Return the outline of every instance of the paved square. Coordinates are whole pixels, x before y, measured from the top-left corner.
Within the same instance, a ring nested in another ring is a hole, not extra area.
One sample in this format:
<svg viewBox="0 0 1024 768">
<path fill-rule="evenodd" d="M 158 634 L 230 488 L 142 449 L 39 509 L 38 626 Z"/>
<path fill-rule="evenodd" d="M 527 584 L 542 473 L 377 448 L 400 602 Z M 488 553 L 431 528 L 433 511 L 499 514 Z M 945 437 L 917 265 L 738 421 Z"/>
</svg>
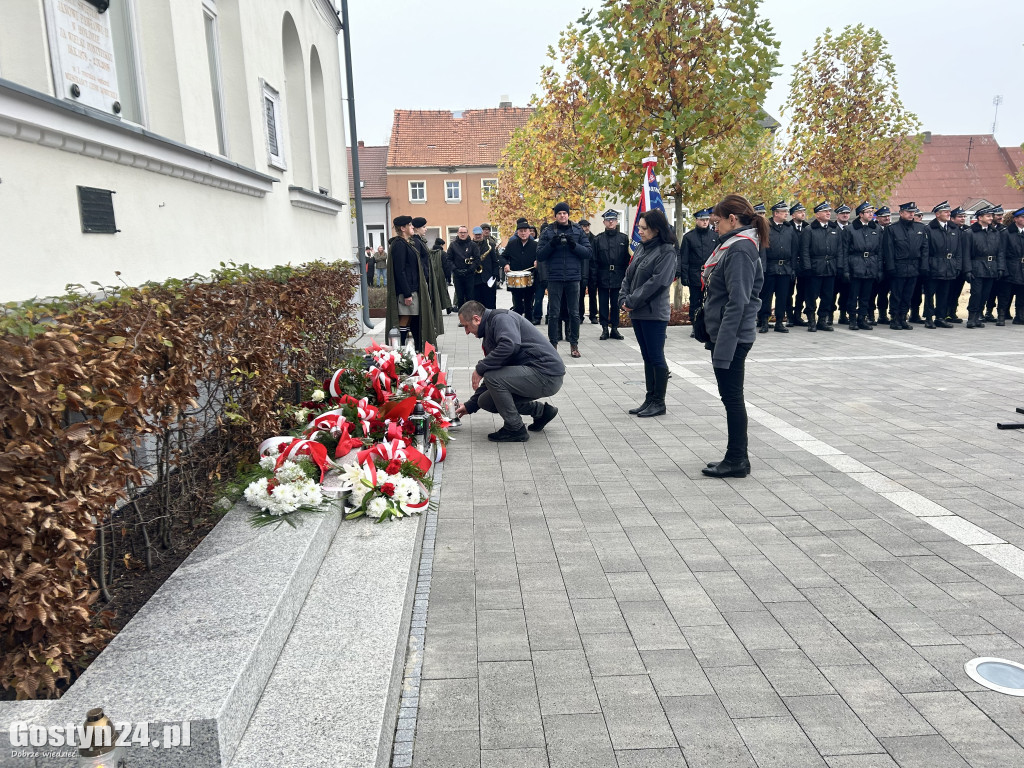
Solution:
<svg viewBox="0 0 1024 768">
<path fill-rule="evenodd" d="M 1024 406 L 1024 327 L 849 331 L 758 335 L 745 372 L 752 476 L 726 481 L 704 478 L 699 469 L 724 454 L 726 423 L 707 353 L 682 327 L 669 329 L 667 350 L 672 372 L 665 417 L 638 420 L 625 412 L 643 398 L 643 370 L 635 340 L 598 342 L 599 325 L 581 326 L 581 360 L 568 359 L 565 387 L 554 399 L 560 416 L 526 444 L 489 443 L 497 418 L 482 412 L 464 420 L 444 464 L 412 766 L 616 766 L 763 767 L 1024 766 L 1023 701 L 987 691 L 968 679 L 962 664 L 981 654 L 1024 660 L 1024 431 L 997 431 L 995 422 L 1020 420 L 1014 406 Z M 479 340 L 464 335 L 452 314 L 441 341 L 455 385 L 468 395 L 470 368 L 480 356 Z"/>
</svg>

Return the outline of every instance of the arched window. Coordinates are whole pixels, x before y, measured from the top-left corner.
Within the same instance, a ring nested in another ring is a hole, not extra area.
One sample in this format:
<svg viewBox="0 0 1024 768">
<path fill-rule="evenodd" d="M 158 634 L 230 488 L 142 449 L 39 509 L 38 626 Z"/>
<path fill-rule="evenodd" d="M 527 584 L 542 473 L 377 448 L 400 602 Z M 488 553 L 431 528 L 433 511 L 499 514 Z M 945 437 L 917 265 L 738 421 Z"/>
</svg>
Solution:
<svg viewBox="0 0 1024 768">
<path fill-rule="evenodd" d="M 299 35 L 294 21 L 290 13 L 285 13 L 283 23 L 283 48 L 285 79 L 283 99 L 289 133 L 291 157 L 290 162 L 293 184 L 308 188 L 313 188 L 310 141 L 309 120 L 307 110 L 307 92 L 305 78 L 305 69 Z"/>
<path fill-rule="evenodd" d="M 332 186 L 331 181 L 331 165 L 330 160 L 326 101 L 324 79 L 319 55 L 315 46 L 311 49 L 310 62 L 310 73 L 311 93 L 316 156 L 317 184 L 321 191 L 328 195 Z"/>
</svg>

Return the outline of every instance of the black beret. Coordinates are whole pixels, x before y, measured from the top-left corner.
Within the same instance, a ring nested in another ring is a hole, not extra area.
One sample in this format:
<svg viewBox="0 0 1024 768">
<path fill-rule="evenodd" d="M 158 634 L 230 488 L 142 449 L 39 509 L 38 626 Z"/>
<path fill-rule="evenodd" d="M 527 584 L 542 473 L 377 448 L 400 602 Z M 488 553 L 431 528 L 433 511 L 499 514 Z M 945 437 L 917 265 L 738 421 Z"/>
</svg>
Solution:
<svg viewBox="0 0 1024 768">
<path fill-rule="evenodd" d="M 412 223 L 414 219 L 410 216 L 406 215 L 401 215 L 393 218 L 393 224 L 396 229 L 400 229 Z"/>
<path fill-rule="evenodd" d="M 423 217 L 416 217 L 412 218 L 411 222 L 415 228 L 421 228 L 427 224 L 427 219 Z"/>
</svg>

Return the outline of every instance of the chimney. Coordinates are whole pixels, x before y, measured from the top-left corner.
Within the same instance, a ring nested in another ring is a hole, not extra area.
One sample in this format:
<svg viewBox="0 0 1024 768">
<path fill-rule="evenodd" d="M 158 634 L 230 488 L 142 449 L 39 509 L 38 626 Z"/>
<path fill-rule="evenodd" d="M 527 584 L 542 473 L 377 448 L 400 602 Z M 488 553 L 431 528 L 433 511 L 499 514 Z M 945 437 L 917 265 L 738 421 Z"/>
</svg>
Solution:
<svg viewBox="0 0 1024 768">
<path fill-rule="evenodd" d="M 512 106 L 509 95 L 503 93 L 500 98 L 499 108 L 511 108 Z"/>
<path fill-rule="evenodd" d="M 364 141 L 363 140 L 359 140 L 358 143 L 358 147 L 361 148 L 365 147 Z"/>
<path fill-rule="evenodd" d="M 930 131 L 925 131 L 924 134 L 924 143 L 926 144 L 930 144 L 932 139 L 932 132 Z"/>
</svg>

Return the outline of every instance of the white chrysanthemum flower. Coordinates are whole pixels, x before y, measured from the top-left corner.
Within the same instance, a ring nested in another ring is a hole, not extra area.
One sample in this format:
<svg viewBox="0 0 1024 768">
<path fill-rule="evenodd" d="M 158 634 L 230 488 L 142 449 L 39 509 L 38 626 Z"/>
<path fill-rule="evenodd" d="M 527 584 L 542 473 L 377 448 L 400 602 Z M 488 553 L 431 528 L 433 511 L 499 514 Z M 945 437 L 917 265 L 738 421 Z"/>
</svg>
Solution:
<svg viewBox="0 0 1024 768">
<path fill-rule="evenodd" d="M 272 456 L 264 456 L 260 458 L 259 465 L 261 468 L 267 471 L 273 471 L 276 464 L 276 457 Z"/>
<path fill-rule="evenodd" d="M 306 472 L 300 464 L 294 461 L 289 460 L 282 463 L 281 467 L 276 470 L 275 475 L 281 484 L 293 483 L 307 477 Z"/>
<path fill-rule="evenodd" d="M 310 399 L 314 402 L 322 402 L 325 398 L 325 393 L 322 389 L 317 389 L 313 391 Z"/>
<path fill-rule="evenodd" d="M 418 483 L 412 477 L 402 477 L 396 484 L 396 498 L 400 498 L 404 501 L 409 502 L 417 502 L 420 498 L 420 491 Z"/>
<path fill-rule="evenodd" d="M 368 513 L 376 518 L 380 518 L 387 510 L 389 505 L 386 499 L 378 496 L 369 502 L 367 509 Z"/>
</svg>

